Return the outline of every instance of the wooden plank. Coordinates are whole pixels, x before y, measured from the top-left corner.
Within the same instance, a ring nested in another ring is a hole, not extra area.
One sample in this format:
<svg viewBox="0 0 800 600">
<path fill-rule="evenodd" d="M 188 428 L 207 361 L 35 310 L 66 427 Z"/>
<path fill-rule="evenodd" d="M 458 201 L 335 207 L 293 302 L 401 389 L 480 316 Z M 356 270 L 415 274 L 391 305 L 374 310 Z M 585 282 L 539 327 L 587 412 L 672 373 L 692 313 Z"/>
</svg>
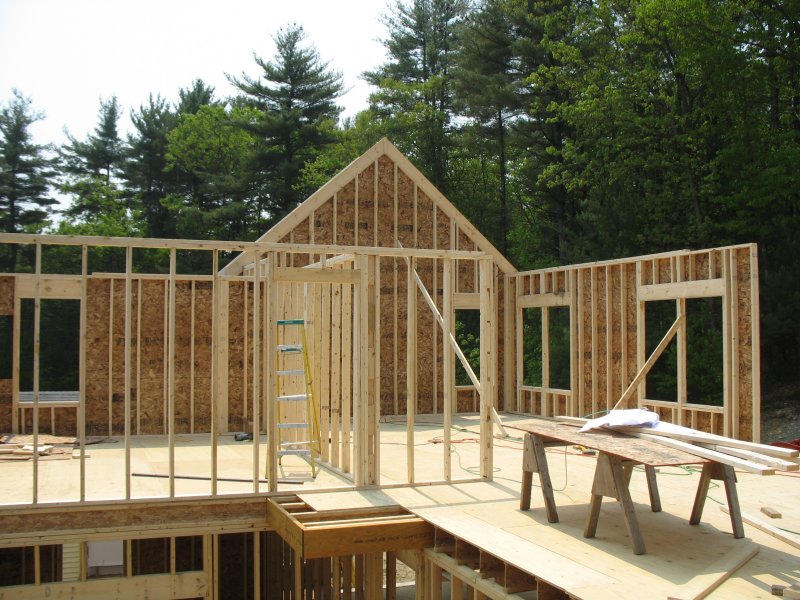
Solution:
<svg viewBox="0 0 800 600">
<path fill-rule="evenodd" d="M 741 459 L 674 439 L 642 433 L 630 433 L 629 435 L 639 438 L 657 441 L 664 445 L 692 454 L 698 457 L 745 470 L 749 472 L 761 475 L 773 475 L 776 469 Z"/>
<path fill-rule="evenodd" d="M 141 358 L 143 342 L 141 333 L 142 319 L 142 279 L 138 279 L 137 286 L 137 332 L 136 337 L 137 341 L 136 350 L 136 364 L 137 382 L 136 386 L 137 392 L 136 403 L 136 434 L 139 435 L 141 431 L 141 395 L 138 391 L 142 389 L 141 380 Z"/>
<path fill-rule="evenodd" d="M 407 383 L 406 431 L 407 435 L 407 483 L 411 484 L 415 482 L 414 424 L 415 420 L 417 403 L 417 290 L 414 280 L 415 270 L 415 262 L 413 257 L 407 261 L 407 328 L 406 345 L 407 357 L 406 361 L 407 369 L 406 379 Z"/>
<path fill-rule="evenodd" d="M 372 328 L 370 334 L 370 395 L 371 399 L 368 428 L 368 485 L 376 485 L 380 484 L 380 428 L 379 424 L 381 413 L 381 338 L 381 256 L 375 256 L 372 260 L 373 274 L 373 292 L 370 299 Z M 377 208 L 377 196 L 375 196 L 375 205 Z"/>
<path fill-rule="evenodd" d="M 734 437 L 732 429 L 731 400 L 731 391 L 733 386 L 732 377 L 733 367 L 732 330 L 735 325 L 732 323 L 731 304 L 734 299 L 731 295 L 730 282 L 731 275 L 730 270 L 730 262 L 724 258 L 726 254 L 722 251 L 722 277 L 725 282 L 722 305 L 722 331 L 723 353 L 723 405 L 725 410 L 723 420 L 723 436 Z M 709 253 L 709 271 L 711 271 L 713 253 Z"/>
<path fill-rule="evenodd" d="M 276 394 L 276 364 L 274 360 L 263 360 L 263 368 L 265 389 L 262 394 L 265 402 L 267 417 L 267 452 L 266 456 L 267 466 L 267 475 L 269 491 L 273 492 L 278 490 L 278 426 L 278 420 Z M 267 299 L 267 306 L 270 312 L 270 318 L 266 324 L 264 333 L 266 337 L 264 347 L 270 351 L 277 346 L 277 322 L 275 313 L 278 303 L 278 283 L 273 280 L 272 269 L 277 267 L 277 256 L 275 252 L 271 252 L 267 255 L 265 280 Z"/>
<path fill-rule="evenodd" d="M 321 439 L 327 442 L 330 437 L 331 403 L 330 389 L 331 367 L 331 348 L 332 344 L 331 325 L 331 286 L 328 282 L 321 285 L 321 322 L 320 326 L 321 340 L 321 345 L 319 357 L 320 365 L 320 379 L 317 386 L 319 396 L 316 400 L 316 404 L 320 407 L 320 433 Z M 324 443 L 321 449 L 321 458 L 325 463 L 330 461 L 329 453 L 330 449 L 329 443 Z M 307 415 L 308 421 L 312 419 L 311 415 Z"/>
<path fill-rule="evenodd" d="M 797 459 L 800 455 L 800 451 L 792 449 L 745 441 L 695 430 L 675 431 L 663 430 L 648 428 L 626 427 L 619 427 L 619 431 L 627 433 L 647 433 L 651 435 L 673 438 L 682 441 L 706 444 L 714 444 L 727 447 L 748 450 L 764 455 L 789 460 Z M 586 421 L 580 421 L 581 424 Z"/>
<path fill-rule="evenodd" d="M 112 247 L 156 248 L 184 250 L 213 250 L 233 252 L 272 251 L 305 254 L 314 254 L 325 253 L 331 255 L 348 254 L 353 252 L 352 246 L 328 244 L 307 244 L 257 241 L 247 242 L 149 238 L 87 236 L 0 233 L 0 244 L 5 243 L 82 246 L 82 245 Z M 380 247 L 359 246 L 359 254 L 371 256 L 401 257 L 412 256 L 420 258 L 445 258 L 477 260 L 490 254 L 485 251 L 451 251 L 446 249 L 413 248 L 401 250 L 384 246 Z M 224 280 L 229 281 L 238 277 L 226 269 L 218 275 Z M 143 277 L 151 277 L 155 279 L 164 279 L 164 275 L 152 275 Z M 184 276 L 206 280 L 209 276 Z M 270 235 L 277 229 L 272 228 Z M 512 266 L 509 272 L 515 272 Z"/>
<path fill-rule="evenodd" d="M 467 566 L 459 564 L 455 559 L 443 553 L 437 552 L 428 548 L 424 552 L 427 560 L 438 569 L 442 569 L 450 573 L 453 580 L 457 580 L 471 587 L 482 596 L 472 596 L 490 598 L 494 600 L 522 600 L 522 596 L 507 593 L 502 586 L 490 579 L 484 579 L 481 574 Z M 457 586 L 461 589 L 462 585 Z"/>
<path fill-rule="evenodd" d="M 480 295 L 477 293 L 465 293 L 453 293 L 452 305 L 454 309 L 467 309 L 478 310 L 480 307 Z M 457 272 L 457 269 L 452 269 L 456 272 Z"/>
<path fill-rule="evenodd" d="M 194 434 L 195 424 L 195 333 L 196 311 L 196 282 L 192 281 L 190 285 L 190 339 L 189 343 L 190 347 L 189 395 L 190 411 L 190 420 L 189 425 L 191 434 Z M 245 306 L 245 315 L 246 313 L 246 304 Z M 245 423 L 246 421 L 246 412 L 245 414 Z M 245 369 L 246 367 L 246 359 L 245 362 Z M 247 354 L 245 349 L 245 356 Z"/>
<path fill-rule="evenodd" d="M 47 583 L 40 585 L 15 586 L 0 588 L 0 600 L 42 600 L 49 599 L 72 600 L 105 600 L 109 598 L 129 598 L 133 600 L 170 600 L 174 598 L 207 597 L 208 585 L 207 575 L 199 570 L 173 574 L 148 575 L 125 578 L 92 579 L 78 582 Z"/>
<path fill-rule="evenodd" d="M 218 342 L 215 349 L 217 353 L 216 376 L 218 383 L 214 400 L 216 407 L 217 433 L 228 433 L 228 372 L 229 326 L 229 295 L 230 283 L 226 281 L 218 281 L 220 291 L 217 306 L 217 312 L 214 317 L 218 324 L 216 332 L 218 337 Z"/>
<path fill-rule="evenodd" d="M 14 283 L 14 311 L 12 341 L 12 393 L 12 432 L 16 434 L 21 432 L 20 425 L 19 393 L 20 383 L 20 352 L 21 330 L 21 299 L 16 292 L 17 284 L 16 278 Z M 79 360 L 84 359 L 84 353 L 82 352 Z M 81 332 L 85 332 L 85 327 L 81 327 Z M 82 301 L 82 307 L 85 306 L 85 301 Z M 24 418 L 22 422 L 24 426 Z"/>
<path fill-rule="evenodd" d="M 455 381 L 453 352 L 448 341 L 450 337 L 454 318 L 452 291 L 453 287 L 452 262 L 446 259 L 443 262 L 443 324 L 442 331 L 443 371 L 443 408 L 444 418 L 443 427 L 444 479 L 449 482 L 452 478 L 451 451 L 452 419 L 455 388 Z"/>
<path fill-rule="evenodd" d="M 599 414 L 599 398 L 598 381 L 599 377 L 598 360 L 599 349 L 598 338 L 598 314 L 599 310 L 598 293 L 598 278 L 597 271 L 598 267 L 593 267 L 589 270 L 590 276 L 590 291 L 591 297 L 590 304 L 591 310 L 590 321 L 591 333 L 590 331 L 591 341 L 591 412 L 593 416 Z"/>
<path fill-rule="evenodd" d="M 550 384 L 550 327 L 549 310 L 546 306 L 541 309 L 541 366 L 542 387 L 549 388 Z M 541 397 L 540 415 L 544 416 L 549 416 L 549 408 L 548 404 L 549 394 L 543 393 Z M 541 278 L 541 288 L 544 293 L 544 277 Z"/>
<path fill-rule="evenodd" d="M 760 309 L 757 247 L 754 243 L 750 248 L 750 278 L 751 352 L 750 362 L 751 367 L 751 408 L 753 417 L 752 426 L 752 442 L 760 442 L 761 426 L 761 372 L 760 367 L 761 363 L 760 346 Z"/>
<path fill-rule="evenodd" d="M 582 414 L 580 406 L 582 374 L 581 357 L 580 358 L 581 343 L 579 339 L 579 331 L 581 327 L 578 274 L 577 270 L 572 269 L 568 271 L 570 295 L 570 385 L 571 393 L 569 412 L 575 416 Z"/>
<path fill-rule="evenodd" d="M 33 449 L 38 449 L 39 423 L 40 365 L 41 321 L 41 291 L 40 278 L 37 277 L 35 283 L 34 306 L 34 329 L 33 352 Z M 35 451 L 33 455 L 32 478 L 32 504 L 38 504 L 39 475 L 39 452 Z M 35 272 L 37 276 L 41 274 L 41 259 L 42 249 L 40 244 L 36 244 L 35 251 Z M 22 319 L 20 314 L 18 318 Z"/>
<path fill-rule="evenodd" d="M 86 498 L 86 414 L 87 378 L 87 361 L 86 357 L 87 345 L 88 276 L 88 248 L 84 244 L 81 248 L 81 290 L 79 345 L 79 385 L 80 401 L 78 409 L 78 420 L 77 425 L 80 450 L 79 498 L 80 502 L 84 502 Z M 141 300 L 141 290 L 138 296 Z M 137 341 L 137 346 L 142 345 Z M 18 352 L 15 351 L 15 359 Z"/>
<path fill-rule="evenodd" d="M 735 547 L 684 584 L 679 586 L 668 594 L 668 600 L 700 600 L 709 594 L 757 554 L 761 548 L 747 539 L 747 543 L 738 543 Z"/>
<path fill-rule="evenodd" d="M 168 316 L 169 320 L 167 357 L 168 369 L 168 392 L 167 403 L 168 425 L 169 487 L 169 495 L 172 499 L 175 495 L 175 441 L 176 437 L 175 426 L 175 380 L 176 334 L 175 330 L 176 324 L 176 298 L 177 292 L 176 269 L 176 251 L 173 247 L 170 252 L 169 270 L 170 274 L 169 285 L 169 305 Z"/>
<path fill-rule="evenodd" d="M 370 331 L 369 308 L 369 257 L 365 255 L 357 255 L 356 262 L 360 277 L 360 282 L 356 289 L 354 304 L 354 313 L 355 317 L 353 338 L 354 358 L 353 362 L 354 368 L 353 412 L 355 428 L 354 447 L 357 459 L 355 466 L 355 482 L 357 486 L 367 485 L 368 471 L 368 429 L 370 396 L 369 389 L 369 341 Z"/>
<path fill-rule="evenodd" d="M 691 281 L 680 281 L 672 283 L 667 283 L 644 285 L 640 285 L 637 290 L 638 301 L 652 301 L 675 300 L 693 298 L 722 297 L 724 292 L 724 280 L 720 278 Z"/>
<path fill-rule="evenodd" d="M 217 472 L 218 468 L 217 453 L 218 436 L 217 417 L 217 392 L 220 386 L 219 375 L 219 354 L 217 347 L 220 342 L 218 332 L 219 326 L 218 314 L 220 301 L 219 297 L 221 293 L 220 287 L 218 262 L 219 258 L 217 250 L 212 250 L 212 272 L 213 276 L 212 285 L 212 328 L 210 382 L 211 391 L 210 408 L 210 426 L 211 496 L 217 496 Z"/>
<path fill-rule="evenodd" d="M 623 393 L 612 409 L 616 409 L 628 399 L 632 396 L 637 385 L 644 381 L 647 375 L 672 339 L 675 336 L 685 320 L 685 315 L 681 315 L 676 320 L 664 336 L 652 353 L 645 362 L 628 387 Z"/>
<path fill-rule="evenodd" d="M 59 275 L 45 275 L 37 277 L 33 274 L 29 275 L 20 274 L 15 276 L 17 291 L 17 295 L 21 298 L 35 298 L 36 292 L 37 280 L 39 288 L 39 297 L 49 299 L 80 299 L 81 295 L 82 281 L 80 276 Z"/>
<path fill-rule="evenodd" d="M 125 421 L 124 426 L 125 448 L 125 498 L 130 500 L 131 494 L 131 414 L 132 357 L 131 348 L 132 326 L 132 269 L 132 247 L 127 247 L 126 252 L 125 293 L 125 307 L 124 372 L 124 415 Z"/>
<path fill-rule="evenodd" d="M 543 292 L 535 294 L 522 295 L 517 298 L 518 307 L 525 308 L 557 307 L 570 305 L 570 295 L 566 292 Z"/>
<path fill-rule="evenodd" d="M 352 378 L 353 370 L 353 338 L 352 334 L 354 321 L 353 304 L 353 295 L 354 285 L 342 285 L 342 374 L 342 411 L 341 454 L 341 468 L 346 473 L 351 472 L 351 423 L 353 396 L 352 392 L 353 382 Z"/>
<path fill-rule="evenodd" d="M 495 363 L 496 355 L 496 331 L 494 327 L 494 319 L 496 314 L 494 280 L 494 265 L 489 259 L 482 259 L 480 263 L 480 276 L 479 280 L 481 300 L 480 319 L 480 434 L 480 469 L 481 477 L 488 480 L 492 480 L 493 463 L 492 412 L 495 406 L 496 391 L 495 387 L 496 367 Z"/>
<path fill-rule="evenodd" d="M 498 407 L 502 410 L 508 410 L 515 406 L 510 403 L 516 398 L 515 376 L 516 372 L 516 333 L 515 328 L 516 309 L 513 279 L 505 274 L 502 281 L 504 287 L 503 302 L 504 300 L 503 312 L 504 325 L 503 330 L 503 380 L 504 386 L 502 406 Z"/>
<path fill-rule="evenodd" d="M 312 268 L 277 267 L 275 274 L 275 281 L 284 282 L 307 283 L 358 284 L 358 273 L 352 270 L 345 270 L 325 268 L 316 269 Z"/>
<path fill-rule="evenodd" d="M 777 539 L 797 549 L 800 549 L 800 535 L 783 530 L 747 513 L 741 513 L 741 517 L 744 522 Z M 720 505 L 720 510 L 725 513 L 730 514 L 729 508 Z"/>
<path fill-rule="evenodd" d="M 331 313 L 332 317 L 331 334 L 331 386 L 330 391 L 331 413 L 330 460 L 333 467 L 339 467 L 341 454 L 340 447 L 340 431 L 342 427 L 342 400 L 341 396 L 342 358 L 342 285 L 333 285 L 332 294 L 332 306 Z M 327 445 L 323 439 L 323 444 Z"/>
<path fill-rule="evenodd" d="M 260 437 L 261 425 L 260 421 L 261 391 L 260 387 L 261 375 L 259 366 L 261 362 L 261 336 L 262 332 L 266 335 L 261 326 L 261 310 L 263 306 L 262 297 L 262 285 L 261 268 L 255 268 L 252 275 L 253 281 L 252 353 L 252 374 L 253 426 L 252 432 L 253 436 L 252 476 L 254 493 L 259 493 L 260 463 Z M 268 455 L 272 446 L 272 432 L 267 431 Z M 248 285 L 245 281 L 244 288 L 244 298 L 248 297 Z M 247 355 L 245 351 L 243 362 L 247 363 Z M 266 479 L 271 480 L 267 467 Z M 271 346 L 266 346 L 267 351 L 271 350 Z M 246 392 L 247 387 L 246 382 L 243 388 Z M 248 338 L 245 330 L 245 340 Z M 265 285 L 269 285 L 268 281 Z"/>
</svg>

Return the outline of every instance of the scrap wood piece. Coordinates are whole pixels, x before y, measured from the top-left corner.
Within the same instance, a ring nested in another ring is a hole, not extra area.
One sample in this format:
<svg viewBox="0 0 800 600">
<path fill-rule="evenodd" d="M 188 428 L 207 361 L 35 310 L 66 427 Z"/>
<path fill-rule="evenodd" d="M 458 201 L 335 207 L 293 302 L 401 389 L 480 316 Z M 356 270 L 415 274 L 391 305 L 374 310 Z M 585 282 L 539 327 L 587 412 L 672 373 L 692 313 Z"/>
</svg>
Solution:
<svg viewBox="0 0 800 600">
<path fill-rule="evenodd" d="M 799 459 L 787 460 L 766 455 L 761 453 L 713 443 L 703 443 L 697 442 L 697 445 L 719 452 L 740 458 L 780 470 L 790 472 L 800 470 L 800 462 L 795 462 Z"/>
<path fill-rule="evenodd" d="M 19 455 L 32 455 L 37 452 L 40 455 L 50 455 L 53 451 L 53 445 L 38 445 L 34 450 L 34 446 L 32 445 L 26 445 L 21 448 L 14 450 L 12 454 Z"/>
<path fill-rule="evenodd" d="M 628 428 L 622 427 L 618 429 L 624 432 L 630 430 L 636 432 L 642 432 L 689 442 L 705 444 L 712 444 L 754 452 L 759 454 L 788 460 L 797 459 L 800 453 L 796 450 L 751 442 L 728 437 L 669 424 L 670 429 L 651 429 L 634 427 Z"/>
<path fill-rule="evenodd" d="M 762 506 L 760 510 L 764 514 L 769 517 L 775 519 L 782 518 L 782 514 L 778 511 L 768 506 Z"/>
<path fill-rule="evenodd" d="M 696 456 L 744 470 L 755 474 L 764 475 L 774 475 L 775 468 L 753 462 L 748 460 L 742 459 L 675 439 L 643 433 L 639 433 L 628 431 L 622 433 L 641 439 L 647 439 L 673 448 L 682 450 Z"/>
<path fill-rule="evenodd" d="M 686 583 L 673 590 L 668 596 L 668 600 L 698 600 L 704 598 L 725 581 L 759 552 L 760 546 L 749 540 L 743 540 L 735 545 L 733 549 L 725 553 L 721 558 L 710 565 Z"/>
<path fill-rule="evenodd" d="M 796 548 L 800 549 L 800 536 L 781 529 L 769 524 L 764 521 L 746 513 L 741 513 L 742 520 L 746 523 Z M 724 506 L 720 506 L 720 510 L 728 514 L 728 509 Z"/>
<path fill-rule="evenodd" d="M 651 440 L 695 455 L 699 457 L 761 475 L 773 475 L 778 467 L 768 456 L 759 457 L 759 462 L 742 458 L 717 450 L 712 449 L 683 440 L 684 434 L 673 435 L 667 432 L 660 432 L 641 427 L 617 427 L 608 429 L 638 438 Z M 566 425 L 581 426 L 588 420 L 572 417 L 556 417 L 556 421 L 560 422 Z M 738 441 L 720 436 L 713 436 L 713 439 L 729 440 L 734 443 Z M 778 463 L 788 470 L 788 464 Z M 712 434 L 702 434 L 704 439 Z"/>
</svg>

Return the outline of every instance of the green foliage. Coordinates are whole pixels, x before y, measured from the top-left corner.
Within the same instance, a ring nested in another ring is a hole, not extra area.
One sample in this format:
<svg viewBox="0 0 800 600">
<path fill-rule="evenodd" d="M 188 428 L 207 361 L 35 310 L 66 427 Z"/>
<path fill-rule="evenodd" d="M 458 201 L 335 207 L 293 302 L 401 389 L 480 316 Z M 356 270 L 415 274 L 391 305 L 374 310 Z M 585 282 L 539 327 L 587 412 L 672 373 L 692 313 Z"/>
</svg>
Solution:
<svg viewBox="0 0 800 600">
<path fill-rule="evenodd" d="M 162 97 L 150 95 L 147 104 L 132 112 L 131 117 L 135 132 L 128 137 L 124 167 L 124 174 L 126 194 L 132 204 L 138 206 L 145 224 L 144 232 L 148 235 L 156 237 L 172 237 L 176 235 L 175 217 L 164 206 L 162 199 L 179 185 L 181 180 L 180 173 L 166 173 L 167 135 L 177 125 L 179 117 Z"/>
<path fill-rule="evenodd" d="M 256 56 L 255 61 L 261 70 L 260 76 L 252 77 L 242 73 L 241 79 L 229 76 L 229 80 L 244 94 L 246 104 L 259 111 L 257 118 L 245 118 L 236 123 L 259 140 L 248 169 L 248 176 L 257 195 L 259 215 L 267 218 L 272 225 L 290 211 L 312 191 L 304 188 L 302 174 L 304 167 L 315 160 L 325 147 L 336 140 L 334 124 L 341 110 L 334 102 L 343 92 L 341 73 L 330 70 L 328 64 L 322 60 L 314 47 L 304 47 L 305 34 L 302 27 L 295 24 L 279 31 L 275 37 L 277 52 L 273 61 L 268 62 Z"/>
<path fill-rule="evenodd" d="M 32 110 L 31 100 L 14 89 L 12 101 L 0 108 L 0 220 L 2 231 L 8 233 L 37 231 L 46 225 L 48 217 L 47 209 L 56 203 L 49 195 L 51 181 L 55 174 L 53 160 L 46 155 L 48 148 L 34 143 L 29 127 L 44 116 Z M 16 244 L 3 248 L 0 258 L 6 271 L 17 270 L 18 249 Z"/>
<path fill-rule="evenodd" d="M 246 108 L 234 108 L 229 112 L 220 105 L 204 105 L 195 112 L 183 114 L 178 125 L 167 136 L 166 173 L 178 170 L 189 177 L 183 194 L 172 194 L 165 197 L 162 204 L 175 216 L 177 233 L 182 237 L 192 237 L 200 239 L 217 239 L 222 237 L 247 238 L 251 226 L 254 230 L 250 235 L 257 233 L 260 222 L 256 215 L 248 214 L 249 200 L 249 187 L 242 174 L 254 151 L 256 140 L 251 134 L 237 124 L 257 119 L 257 111 Z"/>
<path fill-rule="evenodd" d="M 451 72 L 456 41 L 457 24 L 466 16 L 467 4 L 464 0 L 397 0 L 383 20 L 389 32 L 385 43 L 389 60 L 375 70 L 364 73 L 363 77 L 378 90 L 370 96 L 370 107 L 381 128 L 419 167 L 443 193 L 449 193 L 448 158 L 451 143 L 449 137 L 454 109 Z"/>
</svg>

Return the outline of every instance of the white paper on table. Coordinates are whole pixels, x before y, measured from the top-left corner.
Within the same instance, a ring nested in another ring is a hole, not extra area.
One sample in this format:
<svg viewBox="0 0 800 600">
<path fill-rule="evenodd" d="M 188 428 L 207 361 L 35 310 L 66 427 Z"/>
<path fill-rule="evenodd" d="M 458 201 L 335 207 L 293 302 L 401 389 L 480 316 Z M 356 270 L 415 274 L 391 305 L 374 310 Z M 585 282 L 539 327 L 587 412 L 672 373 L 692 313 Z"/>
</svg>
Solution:
<svg viewBox="0 0 800 600">
<path fill-rule="evenodd" d="M 643 409 L 625 409 L 621 410 L 614 410 L 601 417 L 587 421 L 587 423 L 578 431 L 583 432 L 593 429 L 606 428 L 613 429 L 614 427 L 629 426 L 636 426 L 655 427 L 659 422 L 659 417 L 657 413 Z"/>
</svg>

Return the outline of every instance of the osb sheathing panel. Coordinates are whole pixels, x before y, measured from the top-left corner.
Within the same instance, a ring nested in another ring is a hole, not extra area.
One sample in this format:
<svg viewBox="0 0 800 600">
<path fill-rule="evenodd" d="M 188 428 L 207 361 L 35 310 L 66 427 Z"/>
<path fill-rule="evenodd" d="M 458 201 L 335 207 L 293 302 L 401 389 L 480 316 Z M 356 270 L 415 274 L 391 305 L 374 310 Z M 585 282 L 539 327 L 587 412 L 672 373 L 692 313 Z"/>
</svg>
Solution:
<svg viewBox="0 0 800 600">
<path fill-rule="evenodd" d="M 738 320 L 733 324 L 737 327 L 736 336 L 738 343 L 738 350 L 735 360 L 737 361 L 739 408 L 738 423 L 739 437 L 750 440 L 753 436 L 753 405 L 752 401 L 753 371 L 752 359 L 753 355 L 753 341 L 752 337 L 753 323 L 751 288 L 751 281 L 754 275 L 751 270 L 750 253 L 749 248 L 743 248 L 732 251 L 735 264 L 735 270 L 733 274 L 737 293 L 735 299 L 737 310 Z"/>
<path fill-rule="evenodd" d="M 373 163 L 361 172 L 358 178 L 358 245 L 365 246 L 375 246 L 375 216 L 374 212 L 375 206 L 375 169 Z"/>
<path fill-rule="evenodd" d="M 14 311 L 14 299 L 15 281 L 13 276 L 0 276 L 0 315 L 13 315 Z"/>
<path fill-rule="evenodd" d="M 125 280 L 92 279 L 88 280 L 87 309 L 87 372 L 86 413 L 87 433 L 91 435 L 124 434 L 125 362 Z M 162 280 L 133 280 L 131 293 L 131 432 L 139 434 L 154 434 L 167 433 L 164 426 L 168 385 L 167 373 L 168 341 L 165 317 L 170 283 Z M 192 370 L 191 366 L 192 322 L 194 317 L 194 431 L 207 431 L 209 426 L 210 405 L 211 291 L 209 282 L 195 283 L 194 313 L 192 313 L 192 284 L 188 281 L 177 281 L 175 301 L 175 335 L 174 384 L 175 427 L 176 433 L 188 433 L 192 426 Z M 140 328 L 138 323 L 139 289 L 143 316 Z M 110 432 L 109 427 L 109 395 L 111 399 Z"/>
<path fill-rule="evenodd" d="M 337 224 L 334 232 L 336 244 L 344 245 L 355 245 L 355 179 L 342 187 L 336 195 L 337 213 Z"/>
<path fill-rule="evenodd" d="M 109 318 L 111 302 L 109 294 L 111 280 L 96 280 L 88 280 L 87 301 L 86 385 L 87 383 L 85 412 L 86 420 L 86 432 L 90 435 L 108 435 L 108 395 L 109 351 Z"/>
<path fill-rule="evenodd" d="M 394 164 L 387 156 L 382 156 L 378 161 L 378 211 L 376 245 L 381 246 L 395 247 L 397 236 L 396 230 L 397 222 L 395 218 L 394 169 Z"/>
<path fill-rule="evenodd" d="M 583 290 L 582 303 L 579 309 L 582 316 L 584 338 L 581 367 L 583 371 L 583 388 L 581 392 L 582 402 L 579 411 L 581 416 L 593 414 L 592 401 L 592 380 L 594 375 L 592 371 L 592 312 L 595 301 L 592 297 L 591 274 L 590 269 L 581 269 L 579 273 L 579 284 Z"/>
<path fill-rule="evenodd" d="M 253 288 L 252 284 L 248 283 L 247 311 L 245 313 L 245 282 L 233 281 L 229 283 L 228 304 L 229 309 L 228 332 L 228 383 L 227 387 L 228 401 L 228 423 L 230 430 L 237 431 L 250 430 L 246 427 L 244 402 L 252 397 L 251 389 L 252 385 L 252 320 Z M 247 354 L 245 357 L 245 320 L 242 315 L 247 315 Z M 244 380 L 245 367 L 245 360 L 248 364 L 248 381 Z"/>
<path fill-rule="evenodd" d="M 52 408 L 39 408 L 39 433 L 62 436 L 78 436 L 77 419 L 77 409 L 64 407 Z M 24 420 L 21 429 L 29 434 L 33 431 L 33 416 L 34 412 L 31 408 L 23 410 Z M 10 431 L 10 429 L 5 429 L 2 431 Z"/>
<path fill-rule="evenodd" d="M 332 198 L 327 201 L 315 211 L 313 221 L 314 225 L 313 230 L 313 238 L 312 242 L 316 244 L 331 244 L 336 243 L 333 237 L 334 230 L 333 223 L 333 200 Z"/>
<path fill-rule="evenodd" d="M 211 425 L 211 381 L 212 319 L 213 298 L 211 282 L 196 282 L 195 286 L 194 335 L 194 432 L 209 432 Z M 178 352 L 186 352 L 186 348 L 179 348 Z"/>
<path fill-rule="evenodd" d="M 308 244 L 311 240 L 311 234 L 310 229 L 312 226 L 312 222 L 311 218 L 306 218 L 292 231 L 290 237 L 292 243 L 303 244 Z M 300 268 L 309 264 L 309 256 L 305 254 L 293 254 L 290 266 Z"/>
<path fill-rule="evenodd" d="M 406 248 L 427 248 L 477 250 L 475 242 L 459 230 L 454 244 L 451 240 L 451 219 L 423 192 L 416 187 L 413 180 L 385 155 L 370 164 L 314 211 L 310 242 L 349 245 L 395 247 L 398 241 Z M 407 268 L 404 260 L 380 258 L 380 353 L 381 409 L 383 414 L 405 413 L 406 405 Z M 442 411 L 442 340 L 441 331 L 423 297 L 417 291 L 417 411 L 423 413 Z M 421 258 L 416 263 L 416 271 L 441 311 L 442 305 L 442 262 Z M 454 267 L 457 271 L 456 292 L 473 292 L 477 291 L 475 278 L 476 268 L 473 261 L 460 261 Z M 281 242 L 307 240 L 308 223 L 303 220 Z M 503 333 L 499 328 L 496 332 L 500 340 Z M 502 390 L 500 378 L 497 389 Z"/>
</svg>

